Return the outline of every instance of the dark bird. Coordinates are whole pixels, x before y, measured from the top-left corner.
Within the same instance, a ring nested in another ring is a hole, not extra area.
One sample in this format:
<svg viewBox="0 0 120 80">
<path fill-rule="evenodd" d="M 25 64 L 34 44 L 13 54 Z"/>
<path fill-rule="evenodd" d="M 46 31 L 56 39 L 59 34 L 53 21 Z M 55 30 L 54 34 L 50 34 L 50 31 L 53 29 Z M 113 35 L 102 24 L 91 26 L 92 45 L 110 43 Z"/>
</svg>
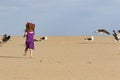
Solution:
<svg viewBox="0 0 120 80">
<path fill-rule="evenodd" d="M 118 41 L 120 40 L 120 39 L 115 31 L 116 30 L 113 30 L 113 34 L 111 35 L 113 35 L 115 40 Z"/>
<path fill-rule="evenodd" d="M 6 41 L 10 40 L 11 36 L 7 36 L 7 34 L 5 34 L 4 36 L 3 34 L 2 42 L 8 42 Z"/>
<path fill-rule="evenodd" d="M 42 37 L 38 40 L 39 39 L 34 39 L 34 43 L 36 40 L 36 42 L 44 40 L 47 40 L 47 37 L 45 36 L 43 37 Z"/>
<path fill-rule="evenodd" d="M 94 39 L 94 36 L 91 36 L 93 37 L 84 38 L 84 40 L 91 41 L 95 40 Z"/>
<path fill-rule="evenodd" d="M 118 30 L 118 33 L 120 33 L 120 30 Z"/>
<path fill-rule="evenodd" d="M 106 31 L 108 30 L 102 29 L 98 29 L 96 32 L 98 33 L 110 35 L 110 32 Z"/>
<path fill-rule="evenodd" d="M 40 40 L 40 41 L 49 39 L 46 37 L 48 36 L 43 36 L 45 37 L 41 37 Z"/>
</svg>

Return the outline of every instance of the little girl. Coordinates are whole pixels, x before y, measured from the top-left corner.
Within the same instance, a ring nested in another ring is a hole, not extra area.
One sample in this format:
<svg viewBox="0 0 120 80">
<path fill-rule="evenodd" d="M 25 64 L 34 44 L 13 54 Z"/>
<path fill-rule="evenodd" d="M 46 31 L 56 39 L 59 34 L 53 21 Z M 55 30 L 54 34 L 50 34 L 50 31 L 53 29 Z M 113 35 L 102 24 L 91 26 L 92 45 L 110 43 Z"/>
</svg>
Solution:
<svg viewBox="0 0 120 80">
<path fill-rule="evenodd" d="M 28 49 L 30 52 L 30 57 L 31 59 L 33 55 L 34 43 L 34 34 L 35 24 L 29 23 L 27 23 L 26 25 L 25 34 L 24 32 L 24 37 L 26 37 L 26 43 L 25 41 L 26 46 L 25 49 L 24 53 L 25 51 L 24 56 L 26 56 Z"/>
</svg>

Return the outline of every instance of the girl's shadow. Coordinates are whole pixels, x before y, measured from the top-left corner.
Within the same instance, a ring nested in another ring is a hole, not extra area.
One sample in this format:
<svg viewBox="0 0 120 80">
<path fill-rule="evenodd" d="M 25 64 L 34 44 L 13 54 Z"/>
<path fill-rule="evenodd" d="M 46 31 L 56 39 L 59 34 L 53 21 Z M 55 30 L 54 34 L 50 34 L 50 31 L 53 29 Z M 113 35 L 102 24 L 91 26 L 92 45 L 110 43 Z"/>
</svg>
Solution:
<svg viewBox="0 0 120 80">
<path fill-rule="evenodd" d="M 23 58 L 25 57 L 21 57 L 13 56 L 0 56 L 0 58 Z"/>
</svg>

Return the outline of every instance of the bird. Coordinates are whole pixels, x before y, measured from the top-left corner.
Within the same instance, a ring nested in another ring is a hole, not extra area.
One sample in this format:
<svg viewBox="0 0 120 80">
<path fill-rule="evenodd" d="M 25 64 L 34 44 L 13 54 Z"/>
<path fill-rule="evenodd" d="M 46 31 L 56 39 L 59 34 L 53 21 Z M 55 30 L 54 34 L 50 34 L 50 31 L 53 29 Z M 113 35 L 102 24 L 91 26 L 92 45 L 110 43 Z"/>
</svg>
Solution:
<svg viewBox="0 0 120 80">
<path fill-rule="evenodd" d="M 120 33 L 120 30 L 118 30 L 118 33 Z"/>
<path fill-rule="evenodd" d="M 6 34 L 4 34 L 2 40 L 2 42 L 8 42 L 6 41 L 10 40 L 11 36 L 9 34 L 9 36 Z"/>
<path fill-rule="evenodd" d="M 45 37 L 41 37 L 40 40 L 40 41 L 49 39 L 46 37 L 48 36 L 43 36 Z"/>
<path fill-rule="evenodd" d="M 120 40 L 119 36 L 118 35 L 115 31 L 116 30 L 113 30 L 113 34 L 112 34 L 115 40 L 118 41 Z"/>
<path fill-rule="evenodd" d="M 95 40 L 94 39 L 94 36 L 90 37 L 84 38 L 84 40 L 91 41 Z"/>
<path fill-rule="evenodd" d="M 108 30 L 102 29 L 98 29 L 96 32 L 98 33 L 110 35 L 110 32 L 106 31 Z"/>
<path fill-rule="evenodd" d="M 44 36 L 42 37 L 38 40 L 39 39 L 34 39 L 34 43 L 36 41 L 37 42 L 49 39 L 46 37 L 48 36 Z"/>
</svg>

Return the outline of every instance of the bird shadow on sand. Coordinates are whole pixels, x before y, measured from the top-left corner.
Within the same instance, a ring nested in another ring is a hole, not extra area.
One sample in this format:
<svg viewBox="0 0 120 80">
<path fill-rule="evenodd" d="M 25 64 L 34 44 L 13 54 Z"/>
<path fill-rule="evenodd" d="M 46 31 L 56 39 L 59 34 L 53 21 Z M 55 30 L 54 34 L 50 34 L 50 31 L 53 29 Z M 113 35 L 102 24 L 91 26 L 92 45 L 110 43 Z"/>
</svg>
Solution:
<svg viewBox="0 0 120 80">
<path fill-rule="evenodd" d="M 26 57 L 22 57 L 12 56 L 0 56 L 0 58 L 14 58 L 12 59 L 18 58 L 16 59 L 20 58 L 24 58 Z"/>
</svg>

